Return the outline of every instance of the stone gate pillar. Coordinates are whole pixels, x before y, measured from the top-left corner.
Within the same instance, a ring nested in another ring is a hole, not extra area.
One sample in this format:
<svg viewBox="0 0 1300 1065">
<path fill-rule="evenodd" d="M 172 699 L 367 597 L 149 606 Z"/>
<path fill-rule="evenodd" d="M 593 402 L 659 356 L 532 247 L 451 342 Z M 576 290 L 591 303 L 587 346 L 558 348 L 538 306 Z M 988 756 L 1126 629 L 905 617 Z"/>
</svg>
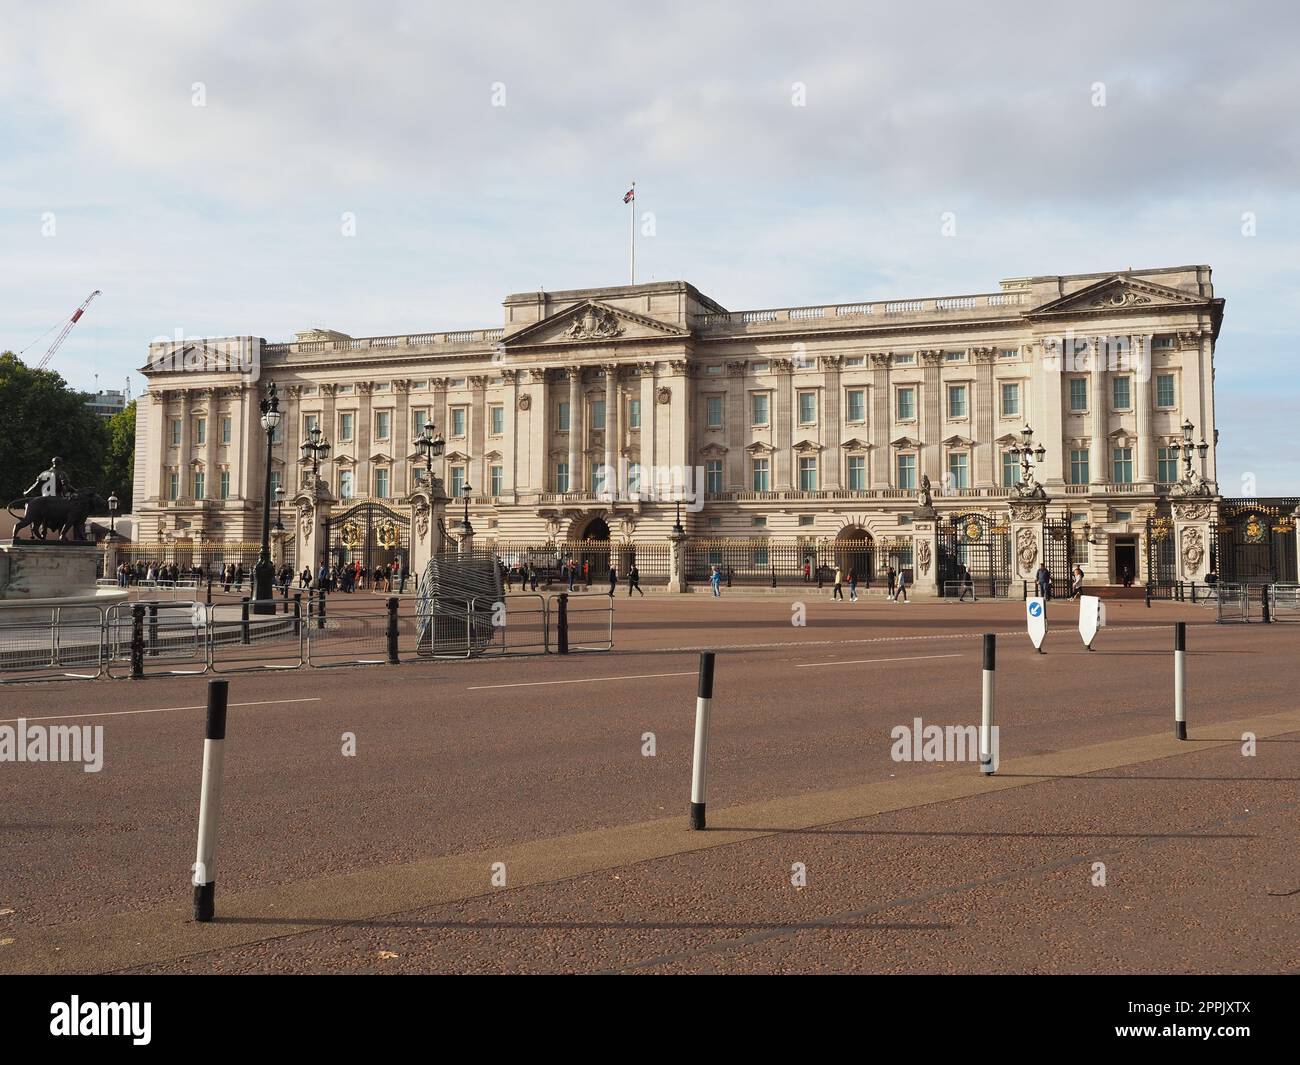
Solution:
<svg viewBox="0 0 1300 1065">
<path fill-rule="evenodd" d="M 938 596 L 941 592 L 938 583 L 938 552 L 937 533 L 938 523 L 935 517 L 914 518 L 912 538 L 912 556 L 913 562 L 912 593 L 918 596 Z"/>
<path fill-rule="evenodd" d="M 677 526 L 667 535 L 670 547 L 670 561 L 668 587 L 669 593 L 684 593 L 690 590 L 686 577 L 685 548 L 688 537 L 684 530 Z"/>
<path fill-rule="evenodd" d="M 1047 499 L 1012 500 L 1009 504 L 1009 522 L 1011 530 L 1011 545 L 1013 556 L 1013 580 L 1027 580 L 1032 586 L 1039 563 L 1044 560 L 1044 523 L 1046 519 Z M 1060 582 L 1061 576 L 1053 574 L 1054 580 Z"/>
<path fill-rule="evenodd" d="M 408 563 L 411 574 L 422 576 L 429 560 L 435 556 L 446 553 L 449 545 L 444 534 L 446 508 L 448 501 L 441 479 L 434 477 L 431 486 L 422 483 L 406 500 L 411 509 L 411 545 Z"/>
<path fill-rule="evenodd" d="M 327 549 L 325 522 L 330 512 L 330 508 L 335 500 L 327 485 L 318 478 L 314 478 L 314 484 L 308 483 L 293 497 L 292 504 L 295 520 L 285 534 L 295 536 L 296 557 L 295 567 L 299 573 L 304 566 L 310 568 L 314 588 L 317 575 Z M 313 480 L 308 472 L 308 482 Z"/>
<path fill-rule="evenodd" d="M 1213 504 L 1208 498 L 1182 501 L 1174 500 L 1172 504 L 1176 553 L 1177 576 L 1180 581 L 1204 583 L 1210 563 L 1211 524 L 1214 512 Z"/>
</svg>

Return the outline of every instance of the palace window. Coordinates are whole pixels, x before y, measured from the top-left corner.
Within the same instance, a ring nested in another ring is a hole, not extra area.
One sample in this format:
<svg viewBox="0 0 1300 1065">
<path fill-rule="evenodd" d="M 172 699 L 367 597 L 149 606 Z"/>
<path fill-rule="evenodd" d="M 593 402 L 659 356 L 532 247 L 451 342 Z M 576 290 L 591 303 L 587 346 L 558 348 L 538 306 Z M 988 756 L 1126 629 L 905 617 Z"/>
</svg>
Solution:
<svg viewBox="0 0 1300 1065">
<path fill-rule="evenodd" d="M 181 441 L 181 422 L 179 418 L 174 418 L 169 421 L 170 444 L 175 447 L 180 445 Z"/>
<path fill-rule="evenodd" d="M 1086 448 L 1075 448 L 1070 450 L 1069 475 L 1069 484 L 1086 485 L 1090 480 L 1090 451 Z"/>
<path fill-rule="evenodd" d="M 568 432 L 570 428 L 570 416 L 569 403 L 565 401 L 558 402 L 557 417 L 557 429 L 561 432 Z"/>
<path fill-rule="evenodd" d="M 634 495 L 640 493 L 641 483 L 641 467 L 639 463 L 632 462 L 628 464 L 627 479 L 627 492 Z"/>
<path fill-rule="evenodd" d="M 1000 349 L 999 354 L 999 359 L 1014 359 L 1019 357 L 1019 350 L 1015 348 L 1011 348 L 1007 349 Z"/>
<path fill-rule="evenodd" d="M 967 417 L 967 387 L 963 385 L 951 385 L 948 389 L 948 415 L 950 419 L 963 419 Z"/>
<path fill-rule="evenodd" d="M 591 406 L 591 429 L 596 430 L 604 430 L 606 426 L 606 406 L 604 400 L 594 400 Z"/>
<path fill-rule="evenodd" d="M 228 500 L 230 496 L 231 483 L 229 470 L 221 470 L 219 477 L 219 498 L 223 500 Z"/>
<path fill-rule="evenodd" d="M 303 427 L 303 433 L 304 439 L 308 439 L 312 429 L 318 426 L 320 417 L 316 414 L 308 414 L 304 416 Z"/>
<path fill-rule="evenodd" d="M 569 492 L 569 470 L 567 462 L 559 462 L 555 468 L 555 491 L 562 494 Z"/>
<path fill-rule="evenodd" d="M 424 425 L 429 419 L 429 408 L 418 408 L 411 411 L 411 431 L 413 437 L 419 437 L 423 432 Z"/>
<path fill-rule="evenodd" d="M 865 420 L 865 392 L 861 389 L 851 389 L 846 393 L 847 421 L 852 422 L 861 422 Z"/>
<path fill-rule="evenodd" d="M 353 384 L 341 384 L 337 386 L 337 395 L 350 395 L 354 394 L 355 389 Z"/>
<path fill-rule="evenodd" d="M 1113 452 L 1113 476 L 1112 483 L 1119 484 L 1133 484 L 1133 449 L 1129 447 L 1114 447 Z"/>
<path fill-rule="evenodd" d="M 898 388 L 896 401 L 897 411 L 897 420 L 902 421 L 909 421 L 916 418 L 916 389 L 911 387 Z"/>
<path fill-rule="evenodd" d="M 849 456 L 847 460 L 847 488 L 852 491 L 864 491 L 866 487 L 866 461 L 864 456 Z"/>
<path fill-rule="evenodd" d="M 815 515 L 798 515 L 798 525 L 807 527 L 808 526 L 815 526 Z"/>
<path fill-rule="evenodd" d="M 963 351 L 946 351 L 944 354 L 944 361 L 949 363 L 956 362 L 964 362 L 967 354 Z"/>
<path fill-rule="evenodd" d="M 1088 381 L 1084 378 L 1070 378 L 1069 383 L 1069 410 L 1073 413 L 1082 413 L 1087 411 L 1088 405 Z"/>
<path fill-rule="evenodd" d="M 389 470 L 386 468 L 379 468 L 374 471 L 374 493 L 375 497 L 380 499 L 387 498 L 389 493 Z"/>
<path fill-rule="evenodd" d="M 1001 385 L 1001 411 L 1003 417 L 1017 417 L 1021 414 L 1020 391 L 1020 384 L 1016 382 L 1006 382 Z"/>
<path fill-rule="evenodd" d="M 452 467 L 450 471 L 451 485 L 451 498 L 459 498 L 463 493 L 463 488 L 466 482 L 466 467 L 462 465 Z"/>
<path fill-rule="evenodd" d="M 722 428 L 723 406 L 722 396 L 708 396 L 706 400 L 706 427 L 710 429 L 718 429 Z"/>
<path fill-rule="evenodd" d="M 1178 460 L 1172 448 L 1160 447 L 1157 451 L 1157 482 L 1165 484 L 1171 484 L 1178 481 Z"/>
<path fill-rule="evenodd" d="M 865 366 L 865 356 L 860 355 L 858 356 L 849 356 L 845 358 L 845 362 L 844 364 L 846 368 L 862 367 Z"/>
<path fill-rule="evenodd" d="M 905 354 L 895 354 L 892 359 L 894 365 L 911 365 L 915 364 L 916 358 L 914 353 L 909 353 Z"/>
<path fill-rule="evenodd" d="M 591 470 L 589 491 L 592 496 L 602 496 L 610 487 L 607 483 L 607 467 L 600 463 L 595 463 Z"/>
<path fill-rule="evenodd" d="M 201 417 L 196 419 L 195 427 L 196 443 L 202 445 L 206 443 L 206 418 Z"/>
<path fill-rule="evenodd" d="M 195 470 L 192 476 L 193 498 L 197 500 L 205 498 L 205 472 Z"/>
<path fill-rule="evenodd" d="M 813 425 L 816 420 L 816 394 L 812 392 L 800 392 L 798 399 L 799 421 L 800 425 Z"/>
<path fill-rule="evenodd" d="M 168 477 L 168 499 L 175 502 L 179 497 L 179 474 L 175 471 L 170 471 Z"/>
<path fill-rule="evenodd" d="M 377 411 L 375 415 L 375 436 L 377 440 L 386 440 L 389 438 L 391 425 L 391 411 L 383 410 L 385 411 Z"/>
<path fill-rule="evenodd" d="M 818 486 L 817 461 L 816 457 L 799 457 L 799 491 L 816 491 Z"/>
<path fill-rule="evenodd" d="M 466 435 L 467 421 L 467 409 L 463 407 L 459 407 L 452 410 L 452 435 L 458 437 L 462 437 Z"/>
<path fill-rule="evenodd" d="M 705 469 L 705 493 L 720 493 L 723 489 L 723 462 L 719 459 L 706 460 Z"/>
<path fill-rule="evenodd" d="M 766 527 L 767 523 L 767 518 L 765 516 L 756 515 L 752 517 L 751 523 L 752 527 Z"/>
<path fill-rule="evenodd" d="M 490 476 L 490 494 L 495 497 L 502 495 L 503 483 L 503 465 L 492 465 L 489 472 Z"/>
<path fill-rule="evenodd" d="M 221 420 L 221 431 L 220 442 L 227 445 L 231 443 L 232 437 L 232 420 L 230 416 L 223 416 Z"/>
<path fill-rule="evenodd" d="M 1118 376 L 1113 379 L 1113 406 L 1115 410 L 1127 410 L 1132 408 L 1131 378 L 1126 376 Z"/>
<path fill-rule="evenodd" d="M 350 412 L 342 412 L 339 416 L 339 439 L 342 441 L 351 441 L 353 437 L 354 414 Z"/>
<path fill-rule="evenodd" d="M 969 454 L 965 452 L 953 452 L 948 455 L 948 472 L 951 484 L 954 489 L 964 489 L 969 488 Z"/>
<path fill-rule="evenodd" d="M 769 424 L 770 413 L 769 406 L 770 396 L 765 392 L 751 394 L 751 424 L 757 426 L 765 426 Z"/>
<path fill-rule="evenodd" d="M 282 475 L 279 470 L 270 472 L 270 490 L 273 500 L 282 484 Z"/>
<path fill-rule="evenodd" d="M 916 464 L 917 458 L 915 454 L 907 453 L 899 453 L 896 458 L 896 476 L 897 482 L 896 487 L 901 490 L 916 490 Z"/>
<path fill-rule="evenodd" d="M 770 463 L 767 457 L 755 457 L 752 461 L 752 487 L 755 492 L 765 492 L 770 490 Z"/>
<path fill-rule="evenodd" d="M 628 410 L 628 425 L 630 429 L 637 430 L 641 428 L 641 403 L 640 399 L 629 399 Z"/>
<path fill-rule="evenodd" d="M 503 434 L 504 430 L 504 407 L 501 405 L 493 405 L 489 407 L 490 433 L 498 436 Z"/>
<path fill-rule="evenodd" d="M 1176 403 L 1174 374 L 1162 374 L 1156 376 L 1156 406 L 1166 408 L 1173 408 Z"/>
<path fill-rule="evenodd" d="M 354 497 L 354 472 L 351 470 L 342 470 L 339 474 L 339 496 L 341 500 L 347 500 Z"/>
<path fill-rule="evenodd" d="M 1002 473 L 1001 482 L 1003 487 L 1014 487 L 1020 480 L 1020 469 L 1018 457 L 1015 453 L 1005 450 L 1002 454 L 1001 469 Z"/>
</svg>

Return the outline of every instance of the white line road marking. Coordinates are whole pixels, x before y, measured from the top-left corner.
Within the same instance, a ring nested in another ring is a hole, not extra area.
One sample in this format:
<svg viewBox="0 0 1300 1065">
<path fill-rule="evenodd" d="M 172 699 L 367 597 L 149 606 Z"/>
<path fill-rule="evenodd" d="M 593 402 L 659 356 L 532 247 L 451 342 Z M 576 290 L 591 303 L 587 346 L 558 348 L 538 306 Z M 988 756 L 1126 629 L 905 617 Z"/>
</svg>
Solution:
<svg viewBox="0 0 1300 1065">
<path fill-rule="evenodd" d="M 510 683 L 489 685 L 467 686 L 467 690 L 481 690 L 503 688 L 512 688 L 530 686 L 542 686 L 628 680 L 685 676 L 694 676 L 698 674 L 698 670 L 691 671 L 608 677 L 569 679 L 551 681 Z"/>
<path fill-rule="evenodd" d="M 868 664 L 952 658 L 965 657 L 960 654 L 948 654 L 944 655 L 929 655 L 893 658 L 862 660 L 835 660 L 823 662 L 796 664 L 796 668 L 822 668 L 828 666 L 838 666 L 856 664 Z"/>
<path fill-rule="evenodd" d="M 189 710 L 206 709 L 206 703 L 197 705 L 138 710 L 119 711 L 83 714 L 68 714 L 8 719 L 0 719 L 0 723 L 13 723 L 19 720 L 34 721 L 80 718 L 93 718 L 107 716 L 121 716 Z M 229 703 L 230 707 L 288 704 L 321 701 L 322 697 L 301 698 Z"/>
</svg>

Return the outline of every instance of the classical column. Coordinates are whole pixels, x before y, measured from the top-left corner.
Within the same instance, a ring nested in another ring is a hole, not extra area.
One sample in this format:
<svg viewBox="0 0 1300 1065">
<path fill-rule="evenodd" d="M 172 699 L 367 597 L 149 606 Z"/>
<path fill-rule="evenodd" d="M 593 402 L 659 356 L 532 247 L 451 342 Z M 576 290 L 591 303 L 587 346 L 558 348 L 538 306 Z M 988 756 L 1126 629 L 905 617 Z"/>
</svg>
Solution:
<svg viewBox="0 0 1300 1065">
<path fill-rule="evenodd" d="M 468 440 L 471 459 L 467 475 L 476 495 L 488 495 L 486 452 L 486 392 L 488 377 L 481 375 L 470 376 L 467 382 L 471 390 L 471 405 L 469 435 Z"/>
<path fill-rule="evenodd" d="M 430 378 L 431 398 L 431 410 L 430 417 L 439 433 L 446 439 L 450 436 L 448 397 L 449 378 Z M 449 488 L 447 474 L 447 460 L 444 452 L 443 456 L 434 459 L 433 476 L 441 481 Z"/>
<path fill-rule="evenodd" d="M 1130 339 L 1132 358 L 1133 376 L 1136 380 L 1135 402 L 1135 417 L 1137 441 L 1136 480 L 1140 483 L 1152 483 L 1155 479 L 1151 428 L 1152 408 L 1152 354 L 1149 335 L 1132 335 Z"/>
<path fill-rule="evenodd" d="M 920 435 L 923 442 L 919 465 L 918 484 L 922 475 L 928 475 L 934 484 L 942 484 L 944 472 L 941 452 L 942 428 L 942 393 L 941 370 L 944 352 L 937 350 L 920 351 L 923 368 L 922 390 L 923 412 Z"/>
<path fill-rule="evenodd" d="M 504 430 L 503 445 L 503 475 L 502 492 L 513 497 L 516 491 L 518 482 L 517 464 L 519 460 L 519 436 L 518 429 L 520 393 L 519 386 L 521 371 L 514 369 L 505 369 L 501 371 L 504 384 L 503 409 Z"/>
<path fill-rule="evenodd" d="M 842 356 L 820 356 L 820 363 L 823 373 L 823 393 L 819 421 L 821 425 L 820 438 L 823 448 L 819 462 L 820 488 L 831 490 L 841 489 L 843 482 L 843 460 L 840 446 L 842 441 L 841 410 L 842 391 L 841 386 L 841 376 Z"/>
<path fill-rule="evenodd" d="M 583 408 L 582 371 L 581 366 L 571 366 L 565 369 L 569 382 L 568 488 L 571 493 L 581 491 L 582 435 Z"/>
<path fill-rule="evenodd" d="M 769 362 L 772 372 L 777 375 L 773 416 L 774 420 L 773 459 L 775 467 L 772 471 L 772 489 L 776 491 L 794 491 L 793 422 L 794 417 L 793 366 L 789 360 L 781 359 Z"/>
<path fill-rule="evenodd" d="M 192 498 L 192 477 L 193 473 L 191 448 L 192 444 L 192 390 L 183 387 L 179 390 L 180 406 L 180 424 L 181 432 L 178 462 L 179 498 L 186 499 Z"/>
<path fill-rule="evenodd" d="M 656 479 L 656 428 L 657 424 L 656 363 L 652 361 L 639 363 L 641 390 L 641 419 L 639 460 L 642 467 L 641 482 L 643 493 L 653 496 L 658 483 Z"/>
<path fill-rule="evenodd" d="M 1108 444 L 1107 434 L 1109 397 L 1107 392 L 1108 380 L 1105 363 L 1106 353 L 1102 351 L 1099 338 L 1089 338 L 1090 375 L 1089 379 L 1091 419 L 1090 472 L 1089 481 L 1092 486 L 1104 486 L 1109 480 L 1107 448 Z"/>
<path fill-rule="evenodd" d="M 745 450 L 748 425 L 746 406 L 746 379 L 747 363 L 744 359 L 726 363 L 728 378 L 727 446 L 726 469 L 724 485 L 728 490 L 739 491 L 745 489 L 745 476 L 744 461 L 747 454 Z"/>
<path fill-rule="evenodd" d="M 604 453 L 605 481 L 603 487 L 605 492 L 617 495 L 618 490 L 617 472 L 619 456 L 619 427 L 618 411 L 619 397 L 617 364 L 610 363 L 603 366 L 605 377 L 605 412 Z"/>
<path fill-rule="evenodd" d="M 1196 374 L 1198 395 L 1200 399 L 1197 429 L 1200 437 L 1210 445 L 1208 452 L 1208 464 L 1203 475 L 1210 482 L 1217 484 L 1217 444 L 1215 436 L 1216 416 L 1215 411 L 1213 333 L 1209 326 L 1204 326 L 1196 340 L 1197 351 Z M 1187 376 L 1185 372 L 1182 380 L 1186 381 Z"/>
<path fill-rule="evenodd" d="M 372 421 L 373 415 L 372 400 L 373 382 L 358 382 L 356 387 L 359 398 L 356 427 L 357 467 L 356 479 L 359 483 L 356 488 L 358 494 L 365 497 L 373 496 L 374 490 L 372 465 L 370 461 L 372 438 Z"/>
<path fill-rule="evenodd" d="M 994 393 L 994 366 L 997 349 L 989 347 L 972 348 L 972 353 L 976 366 L 975 394 L 972 398 L 974 433 L 973 483 L 980 488 L 997 488 L 999 471 L 995 455 L 994 432 L 997 398 Z"/>
<path fill-rule="evenodd" d="M 323 438 L 331 443 L 331 455 L 337 450 L 338 434 L 336 422 L 336 385 L 332 383 L 319 385 L 322 400 L 321 427 Z M 338 486 L 332 474 L 331 458 L 326 458 L 322 463 L 320 478 L 330 486 L 331 492 L 337 491 Z"/>
<path fill-rule="evenodd" d="M 553 491 L 555 487 L 551 475 L 550 455 L 552 443 L 550 395 L 548 380 L 553 378 L 554 372 L 542 367 L 530 367 L 529 372 L 529 382 L 525 394 L 520 397 L 519 403 L 522 410 L 527 402 L 528 442 L 528 471 L 526 483 L 530 491 L 539 493 Z"/>
<path fill-rule="evenodd" d="M 396 497 L 403 498 L 408 494 L 413 486 L 408 483 L 410 466 L 407 456 L 413 450 L 412 445 L 416 435 L 412 430 L 410 411 L 410 380 L 395 380 L 392 384 L 396 397 L 394 420 L 395 424 L 389 429 L 393 452 L 393 492 Z"/>
<path fill-rule="evenodd" d="M 889 353 L 871 354 L 872 376 L 871 392 L 872 410 L 870 431 L 872 448 L 869 460 L 871 467 L 869 484 L 872 489 L 885 489 L 890 486 L 892 477 L 890 456 L 889 433 L 891 418 L 891 404 L 889 380 L 891 357 Z"/>
</svg>

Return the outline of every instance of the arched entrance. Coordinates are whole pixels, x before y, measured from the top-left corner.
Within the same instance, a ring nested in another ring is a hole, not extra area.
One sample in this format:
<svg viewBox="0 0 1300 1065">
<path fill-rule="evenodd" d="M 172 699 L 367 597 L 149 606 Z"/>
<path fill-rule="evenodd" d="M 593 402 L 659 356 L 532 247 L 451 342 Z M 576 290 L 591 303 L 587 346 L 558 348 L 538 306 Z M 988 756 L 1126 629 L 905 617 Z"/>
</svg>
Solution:
<svg viewBox="0 0 1300 1065">
<path fill-rule="evenodd" d="M 581 580 L 588 585 L 597 585 L 607 581 L 610 561 L 610 527 L 603 517 L 596 515 L 583 522 L 579 519 L 574 521 L 571 527 L 572 531 L 566 549 L 568 557 L 577 568 Z"/>
<path fill-rule="evenodd" d="M 846 582 L 851 572 L 859 583 L 870 586 L 875 575 L 875 545 L 871 534 L 860 526 L 846 526 L 837 534 L 835 544 L 835 565 L 840 568 Z"/>
</svg>

